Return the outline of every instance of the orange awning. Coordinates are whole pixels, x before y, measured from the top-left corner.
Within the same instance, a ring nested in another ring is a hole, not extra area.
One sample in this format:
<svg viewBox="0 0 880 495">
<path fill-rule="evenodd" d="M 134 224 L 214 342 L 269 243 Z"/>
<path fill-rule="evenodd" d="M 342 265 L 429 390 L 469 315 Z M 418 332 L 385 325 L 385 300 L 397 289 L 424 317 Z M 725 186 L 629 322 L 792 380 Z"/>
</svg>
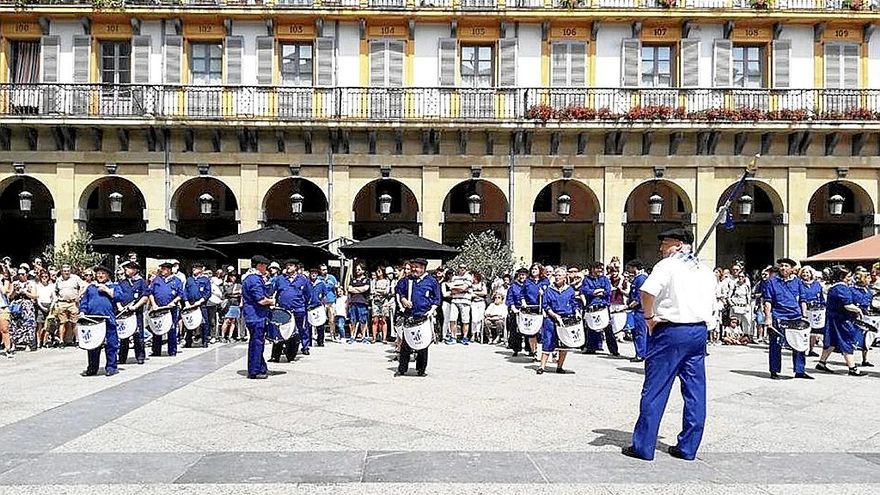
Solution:
<svg viewBox="0 0 880 495">
<path fill-rule="evenodd" d="M 880 233 L 837 248 L 814 255 L 804 260 L 806 262 L 858 261 L 875 261 L 880 259 Z"/>
</svg>

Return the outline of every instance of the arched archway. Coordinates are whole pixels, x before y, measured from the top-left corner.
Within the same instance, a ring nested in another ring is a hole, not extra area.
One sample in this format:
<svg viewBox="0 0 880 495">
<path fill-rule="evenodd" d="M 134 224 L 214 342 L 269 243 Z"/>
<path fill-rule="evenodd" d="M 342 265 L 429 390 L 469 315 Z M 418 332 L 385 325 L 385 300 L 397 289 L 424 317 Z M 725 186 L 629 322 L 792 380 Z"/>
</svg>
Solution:
<svg viewBox="0 0 880 495">
<path fill-rule="evenodd" d="M 784 227 L 782 221 L 783 203 L 776 191 L 766 183 L 755 180 L 748 180 L 737 198 L 733 199 L 730 209 L 733 222 L 732 229 L 725 222 L 716 227 L 716 252 L 715 261 L 717 266 L 729 266 L 737 260 L 743 261 L 748 272 L 773 264 L 774 260 L 783 255 L 780 249 L 777 253 L 777 248 L 782 246 Z M 719 198 L 716 208 L 720 208 L 737 185 L 732 183 Z M 745 205 L 741 199 L 747 196 L 752 199 L 750 213 L 745 214 Z"/>
<path fill-rule="evenodd" d="M 637 258 L 649 265 L 659 260 L 657 234 L 667 229 L 684 226 L 690 228 L 693 209 L 691 200 L 680 186 L 669 180 L 657 179 L 640 184 L 628 196 L 625 207 L 626 221 L 624 228 L 624 261 Z M 650 198 L 655 195 L 662 199 L 660 215 L 652 215 L 650 208 Z"/>
<path fill-rule="evenodd" d="M 10 256 L 14 262 L 29 262 L 35 257 L 41 255 L 47 246 L 55 244 L 53 212 L 54 200 L 50 191 L 40 180 L 27 176 L 14 176 L 0 183 L 0 231 L 8 235 L 19 233 L 15 237 L 4 243 L 0 249 L 3 255 Z M 22 193 L 29 194 L 30 201 L 27 205 L 22 199 Z"/>
<path fill-rule="evenodd" d="M 856 184 L 848 181 L 836 181 L 825 184 L 815 191 L 808 204 L 809 223 L 807 227 L 807 252 L 809 256 L 853 242 L 874 234 L 873 217 L 875 210 L 873 203 L 869 195 L 863 188 Z M 843 199 L 841 215 L 833 215 L 829 207 L 829 199 L 838 195 Z"/>
<path fill-rule="evenodd" d="M 84 190 L 80 198 L 79 207 L 86 213 L 85 222 L 85 228 L 96 239 L 110 237 L 116 234 L 130 234 L 146 230 L 145 210 L 146 206 L 145 198 L 137 186 L 127 179 L 118 176 L 102 177 L 95 181 Z"/>
<path fill-rule="evenodd" d="M 185 182 L 175 191 L 171 202 L 173 210 L 176 214 L 176 219 L 174 223 L 175 231 L 178 235 L 189 238 L 196 237 L 207 240 L 238 233 L 238 224 L 237 215 L 238 207 L 237 200 L 231 189 L 218 179 L 206 176 L 194 178 Z"/>
<path fill-rule="evenodd" d="M 394 230 L 401 229 L 417 235 L 421 233 L 418 215 L 419 208 L 417 199 L 409 187 L 399 181 L 392 179 L 377 179 L 367 184 L 358 192 L 353 203 L 354 219 L 352 226 L 352 235 L 355 240 L 362 240 L 388 233 Z M 389 212 L 384 215 L 381 211 L 380 199 L 384 195 L 390 196 Z"/>
<path fill-rule="evenodd" d="M 279 225 L 308 240 L 314 242 L 328 239 L 329 225 L 327 216 L 328 208 L 328 201 L 322 189 L 309 180 L 300 178 L 287 178 L 273 185 L 265 195 L 263 205 L 266 225 Z M 295 214 L 293 205 L 295 193 L 301 196 L 301 212 Z"/>
<path fill-rule="evenodd" d="M 508 226 L 507 217 L 509 209 L 507 199 L 503 192 L 495 185 L 488 181 L 480 179 L 474 179 L 459 183 L 450 190 L 444 199 L 443 206 L 442 242 L 447 245 L 459 247 L 470 234 L 491 230 L 502 242 L 507 242 L 508 234 Z M 475 194 L 480 197 L 479 206 L 479 214 L 471 215 L 469 198 Z"/>
<path fill-rule="evenodd" d="M 538 194 L 533 205 L 533 243 L 532 260 L 553 265 L 564 264 L 576 264 L 582 267 L 584 262 L 593 261 L 596 253 L 596 230 L 600 207 L 598 199 L 591 189 L 581 182 L 574 180 L 558 180 L 545 186 Z M 559 209 L 561 196 L 568 196 L 570 200 L 570 210 L 567 216 L 560 214 Z"/>
</svg>

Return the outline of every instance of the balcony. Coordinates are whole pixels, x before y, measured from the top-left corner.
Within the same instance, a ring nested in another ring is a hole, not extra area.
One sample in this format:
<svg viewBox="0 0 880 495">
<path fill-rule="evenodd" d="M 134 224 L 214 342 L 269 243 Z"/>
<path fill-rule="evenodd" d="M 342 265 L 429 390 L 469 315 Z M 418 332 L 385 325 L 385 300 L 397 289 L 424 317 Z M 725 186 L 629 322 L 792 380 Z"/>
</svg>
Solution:
<svg viewBox="0 0 880 495">
<path fill-rule="evenodd" d="M 725 123 L 754 126 L 758 122 L 791 124 L 801 122 L 880 123 L 880 90 L 793 89 L 789 90 L 708 88 L 704 89 L 536 88 L 373 88 L 351 87 L 334 88 L 243 86 L 167 86 L 142 85 L 0 84 L 0 120 L 11 122 L 41 121 L 49 125 L 60 120 L 103 121 L 107 123 L 168 123 L 200 121 L 345 123 L 360 124 L 430 123 L 508 125 L 554 123 L 603 126 L 633 123 L 681 123 L 685 125 Z"/>
<path fill-rule="evenodd" d="M 188 7 L 193 9 L 226 7 L 238 9 L 252 7 L 262 9 L 310 9 L 331 10 L 335 9 L 398 10 L 405 9 L 412 10 L 429 9 L 479 11 L 530 9 L 566 9 L 574 12 L 604 10 L 637 10 L 652 9 L 676 11 L 701 10 L 752 10 L 763 13 L 777 11 L 840 11 L 851 14 L 855 11 L 872 12 L 880 8 L 880 0 L 868 0 L 856 1 L 858 8 L 851 7 L 853 0 L 0 0 L 0 6 L 31 7 L 50 7 L 54 8 L 100 6 L 95 8 L 122 8 L 129 9 L 167 7 Z"/>
</svg>

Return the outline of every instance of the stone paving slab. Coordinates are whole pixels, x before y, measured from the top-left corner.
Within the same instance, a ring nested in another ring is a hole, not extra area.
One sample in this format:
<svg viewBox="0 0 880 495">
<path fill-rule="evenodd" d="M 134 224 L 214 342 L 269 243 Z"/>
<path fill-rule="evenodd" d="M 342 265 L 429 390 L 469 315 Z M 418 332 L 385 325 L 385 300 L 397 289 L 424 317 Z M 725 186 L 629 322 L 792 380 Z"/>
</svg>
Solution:
<svg viewBox="0 0 880 495">
<path fill-rule="evenodd" d="M 370 452 L 366 457 L 363 481 L 368 482 L 448 483 L 541 483 L 546 481 L 527 454 L 523 452 L 470 452 Z"/>
<path fill-rule="evenodd" d="M 247 453 L 210 454 L 203 457 L 175 482 L 188 484 L 193 483 L 320 483 L 361 482 L 363 473 L 364 452 L 306 452 L 284 453 L 271 452 Z"/>
<path fill-rule="evenodd" d="M 200 454 L 186 453 L 144 453 L 133 456 L 120 456 L 108 453 L 83 455 L 79 454 L 46 454 L 27 463 L 22 464 L 0 475 L 0 485 L 43 484 L 78 485 L 126 483 L 147 484 L 173 482 L 184 473 L 200 458 Z"/>
</svg>

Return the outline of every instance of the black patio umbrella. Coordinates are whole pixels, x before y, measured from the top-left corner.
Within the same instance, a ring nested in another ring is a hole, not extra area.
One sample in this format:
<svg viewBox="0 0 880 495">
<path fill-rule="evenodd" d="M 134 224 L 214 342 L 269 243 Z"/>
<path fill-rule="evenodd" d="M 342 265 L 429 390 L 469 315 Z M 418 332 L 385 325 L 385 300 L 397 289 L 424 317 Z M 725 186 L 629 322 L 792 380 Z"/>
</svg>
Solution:
<svg viewBox="0 0 880 495">
<path fill-rule="evenodd" d="M 249 258 L 258 254 L 277 259 L 296 258 L 302 261 L 311 262 L 324 261 L 335 256 L 327 250 L 318 246 L 280 226 L 274 225 L 251 231 L 202 242 L 202 244 L 218 251 L 229 257 L 238 258 Z"/>
<path fill-rule="evenodd" d="M 199 239 L 189 239 L 181 237 L 163 229 L 152 230 L 114 237 L 92 240 L 91 245 L 97 252 L 116 255 L 124 255 L 132 251 L 144 256 L 154 258 L 194 258 L 215 257 L 221 254 L 216 251 L 199 243 Z"/>
<path fill-rule="evenodd" d="M 392 232 L 338 248 L 349 258 L 384 260 L 399 260 L 420 257 L 445 260 L 453 257 L 460 252 L 456 249 L 413 234 L 401 232 Z"/>
</svg>

